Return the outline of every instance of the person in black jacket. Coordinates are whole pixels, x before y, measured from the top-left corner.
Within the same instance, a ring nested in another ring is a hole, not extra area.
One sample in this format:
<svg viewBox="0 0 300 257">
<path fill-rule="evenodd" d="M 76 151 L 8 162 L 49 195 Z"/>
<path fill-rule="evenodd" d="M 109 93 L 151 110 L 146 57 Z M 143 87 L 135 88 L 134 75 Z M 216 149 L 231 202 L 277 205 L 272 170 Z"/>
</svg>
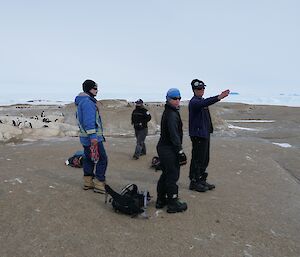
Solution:
<svg viewBox="0 0 300 257">
<path fill-rule="evenodd" d="M 210 140 L 210 135 L 213 131 L 213 127 L 209 110 L 208 106 L 213 104 L 228 96 L 230 91 L 226 90 L 219 95 L 207 98 L 203 98 L 205 86 L 204 82 L 197 79 L 194 79 L 191 83 L 194 95 L 190 101 L 188 106 L 189 110 L 189 135 L 191 139 L 192 143 L 192 156 L 191 160 L 189 177 L 190 179 L 190 184 L 189 189 L 200 192 L 206 192 L 207 190 L 211 190 L 215 188 L 216 185 L 210 184 L 206 181 L 208 174 L 206 171 L 209 162 Z"/>
<path fill-rule="evenodd" d="M 183 136 L 182 123 L 179 111 L 180 100 L 181 98 L 179 89 L 172 88 L 167 91 L 165 108 L 161 120 L 161 133 L 159 141 L 157 145 L 157 150 L 161 165 L 162 173 L 157 184 L 157 195 L 156 208 L 159 209 L 167 205 L 167 212 L 172 213 L 181 212 L 187 210 L 187 204 L 178 200 L 178 188 L 177 184 L 180 174 L 180 165 L 186 164 L 187 159 L 182 148 L 182 140 Z"/>
<path fill-rule="evenodd" d="M 135 152 L 132 159 L 137 160 L 142 155 L 146 155 L 146 149 L 145 140 L 148 133 L 148 128 L 147 123 L 151 120 L 151 116 L 149 112 L 145 107 L 144 109 L 143 100 L 139 99 L 135 102 L 136 106 L 136 107 L 133 111 L 131 117 L 131 123 L 134 127 L 136 140 L 136 145 Z"/>
</svg>

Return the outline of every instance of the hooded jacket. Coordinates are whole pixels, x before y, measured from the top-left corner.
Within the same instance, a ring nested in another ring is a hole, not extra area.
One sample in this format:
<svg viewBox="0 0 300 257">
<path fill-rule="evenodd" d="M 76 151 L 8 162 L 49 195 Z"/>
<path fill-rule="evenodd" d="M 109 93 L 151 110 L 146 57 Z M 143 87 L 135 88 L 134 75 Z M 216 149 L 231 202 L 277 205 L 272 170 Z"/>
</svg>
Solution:
<svg viewBox="0 0 300 257">
<path fill-rule="evenodd" d="M 82 145 L 87 146 L 91 145 L 91 140 L 96 139 L 99 141 L 103 141 L 103 130 L 101 118 L 97 106 L 97 100 L 86 93 L 82 92 L 75 98 L 75 104 L 77 107 L 76 117 L 80 131 L 79 135 L 80 137 L 80 141 Z"/>
<path fill-rule="evenodd" d="M 213 126 L 211 120 L 211 118 L 208 106 L 209 106 L 219 101 L 218 96 L 211 97 L 204 99 L 206 98 L 201 97 L 193 96 L 189 103 L 189 136 L 194 136 L 198 137 L 209 138 L 210 133 L 213 133 Z"/>
</svg>

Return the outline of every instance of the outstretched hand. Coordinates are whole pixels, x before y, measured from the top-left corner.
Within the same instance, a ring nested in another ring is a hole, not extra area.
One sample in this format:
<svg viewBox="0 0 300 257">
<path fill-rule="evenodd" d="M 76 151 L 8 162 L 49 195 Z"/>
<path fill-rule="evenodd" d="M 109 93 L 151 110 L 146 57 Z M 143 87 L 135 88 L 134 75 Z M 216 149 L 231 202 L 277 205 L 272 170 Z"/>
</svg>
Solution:
<svg viewBox="0 0 300 257">
<path fill-rule="evenodd" d="M 230 90 L 228 89 L 224 91 L 218 96 L 219 101 L 220 100 L 228 96 L 230 92 Z"/>
</svg>

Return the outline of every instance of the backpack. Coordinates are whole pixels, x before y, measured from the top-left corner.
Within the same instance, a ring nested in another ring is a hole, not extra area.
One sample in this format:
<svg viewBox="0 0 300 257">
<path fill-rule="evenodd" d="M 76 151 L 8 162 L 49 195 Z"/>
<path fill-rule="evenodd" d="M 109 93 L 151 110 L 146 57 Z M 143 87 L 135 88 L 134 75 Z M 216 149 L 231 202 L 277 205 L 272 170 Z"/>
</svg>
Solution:
<svg viewBox="0 0 300 257">
<path fill-rule="evenodd" d="M 143 214 L 147 217 L 145 213 L 148 204 L 151 198 L 149 193 L 148 191 L 140 192 L 139 193 L 137 185 L 133 184 L 129 184 L 124 187 L 121 191 L 122 192 L 118 193 L 112 189 L 109 185 L 106 184 L 105 187 L 106 192 L 106 196 L 105 203 L 107 203 L 107 199 L 108 195 L 108 193 L 111 197 L 109 201 L 112 205 L 115 212 L 118 212 L 130 215 L 133 217 L 137 216 L 139 214 Z"/>
<path fill-rule="evenodd" d="M 84 153 L 83 151 L 78 151 L 74 153 L 73 156 L 72 156 L 65 161 L 65 164 L 69 166 L 77 168 L 81 168 L 83 167 L 83 163 Z"/>
<path fill-rule="evenodd" d="M 151 164 L 151 168 L 153 168 L 156 170 L 154 171 L 161 170 L 161 165 L 159 157 L 155 156 L 152 158 Z"/>
</svg>

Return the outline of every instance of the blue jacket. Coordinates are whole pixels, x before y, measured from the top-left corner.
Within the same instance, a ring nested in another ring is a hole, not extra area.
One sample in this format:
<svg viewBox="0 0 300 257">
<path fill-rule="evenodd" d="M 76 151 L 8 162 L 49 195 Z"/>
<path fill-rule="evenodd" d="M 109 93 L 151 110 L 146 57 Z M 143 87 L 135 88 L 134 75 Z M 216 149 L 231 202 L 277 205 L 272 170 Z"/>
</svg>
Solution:
<svg viewBox="0 0 300 257">
<path fill-rule="evenodd" d="M 208 107 L 209 106 L 219 101 L 218 96 L 211 97 L 207 98 L 206 99 L 201 97 L 193 96 L 189 103 L 189 135 L 198 137 L 209 138 L 210 133 L 214 132 L 213 131 L 213 126 L 211 120 L 210 113 Z"/>
<path fill-rule="evenodd" d="M 75 105 L 77 106 L 77 110 L 76 115 L 78 124 L 80 131 L 79 135 L 80 137 L 80 141 L 82 145 L 87 146 L 91 145 L 91 140 L 96 138 L 99 142 L 103 140 L 103 130 L 101 118 L 96 104 L 97 100 L 87 94 L 82 92 L 75 98 Z"/>
</svg>

